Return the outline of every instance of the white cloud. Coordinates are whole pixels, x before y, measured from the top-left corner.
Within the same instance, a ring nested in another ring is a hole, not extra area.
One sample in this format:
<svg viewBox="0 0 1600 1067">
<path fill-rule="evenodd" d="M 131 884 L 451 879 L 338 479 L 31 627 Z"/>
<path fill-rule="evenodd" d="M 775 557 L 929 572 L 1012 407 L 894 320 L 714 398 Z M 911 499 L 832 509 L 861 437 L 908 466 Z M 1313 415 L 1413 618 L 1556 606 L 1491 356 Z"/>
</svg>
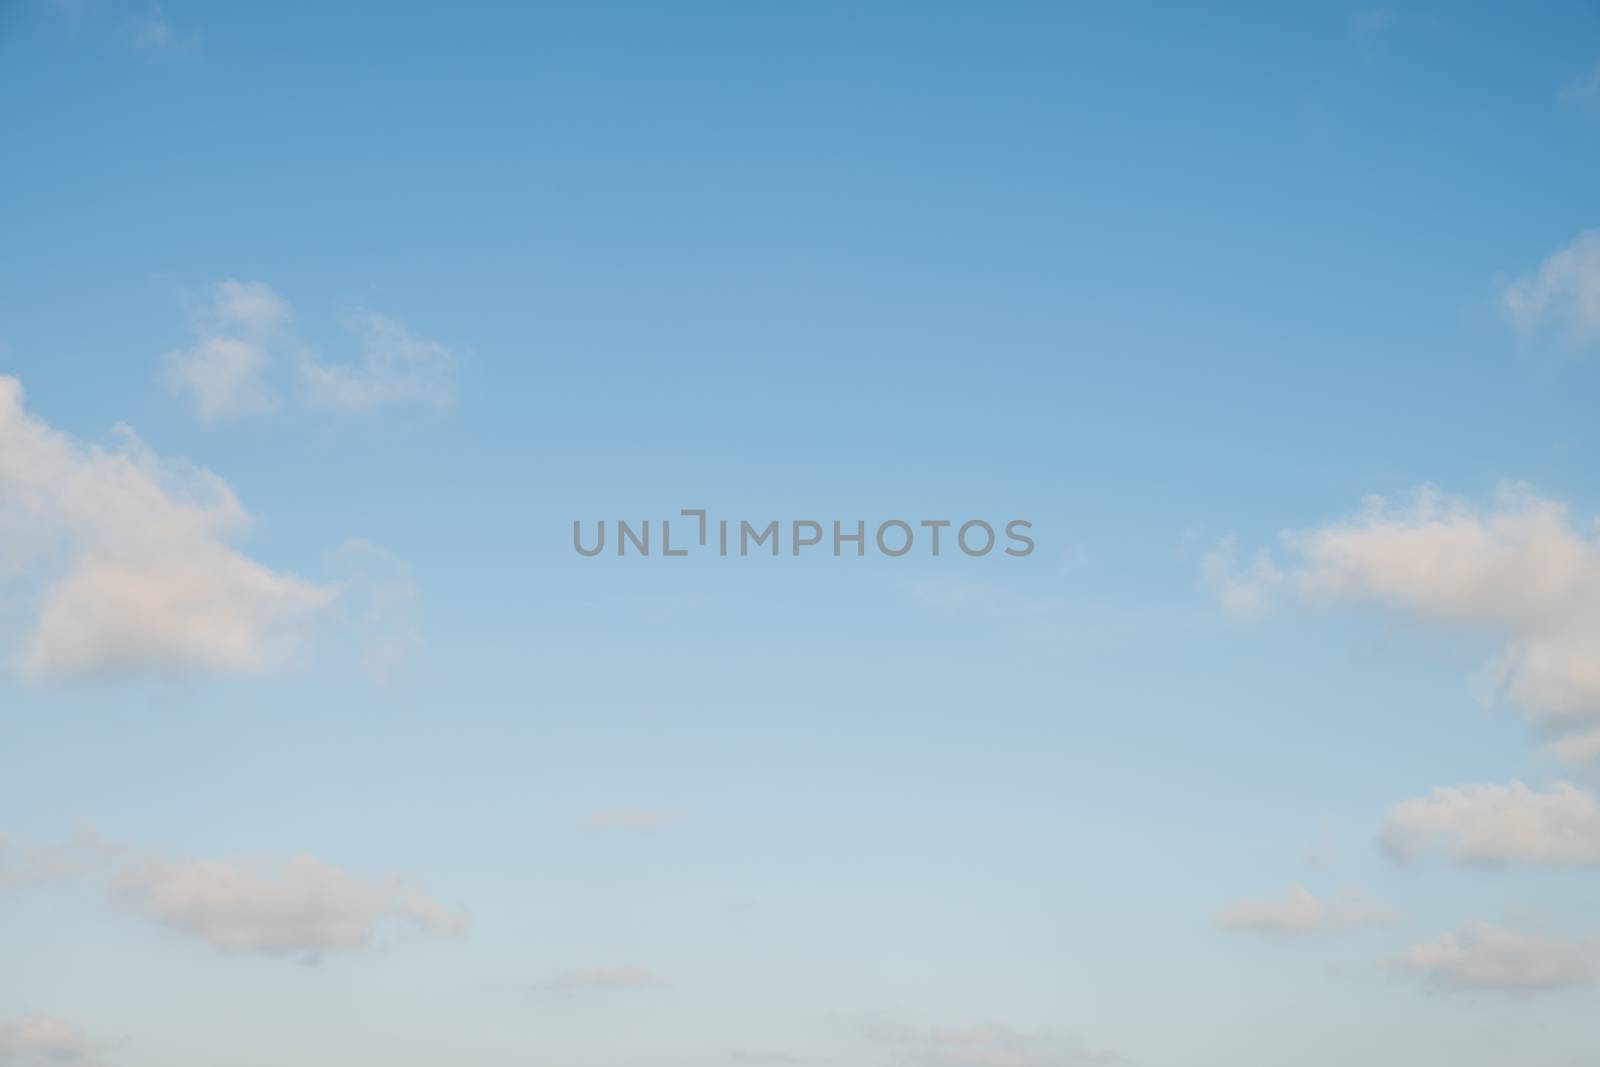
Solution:
<svg viewBox="0 0 1600 1067">
<path fill-rule="evenodd" d="M 306 953 L 359 949 L 370 945 L 382 920 L 402 920 L 426 930 L 453 933 L 464 929 L 464 920 L 450 913 L 425 893 L 399 884 L 361 880 L 309 856 L 297 856 L 267 871 L 229 862 L 145 860 L 125 869 L 115 883 L 119 898 L 137 912 L 202 941 L 221 952 Z"/>
<path fill-rule="evenodd" d="M 1576 526 L 1563 503 L 1538 497 L 1523 487 L 1508 487 L 1485 509 L 1426 487 L 1408 504 L 1396 507 L 1374 497 L 1359 516 L 1321 528 L 1283 534 L 1284 564 L 1262 555 L 1245 571 L 1232 564 L 1226 546 L 1208 560 L 1208 577 L 1227 602 L 1263 607 L 1277 594 L 1287 594 L 1312 603 L 1369 603 L 1454 631 L 1489 635 L 1502 641 L 1502 652 L 1488 673 L 1492 689 L 1531 719 L 1558 732 L 1576 731 L 1600 720 L 1600 543 L 1594 522 Z"/>
<path fill-rule="evenodd" d="M 453 400 L 457 356 L 448 346 L 420 337 L 396 320 L 368 311 L 348 316 L 343 324 L 361 348 L 357 359 L 343 362 L 323 358 L 290 329 L 294 316 L 289 303 L 265 283 L 228 280 L 214 286 L 208 300 L 189 315 L 196 338 L 191 346 L 170 352 L 163 358 L 163 379 L 172 393 L 187 398 L 207 421 L 274 410 L 278 403 L 277 392 L 268 381 L 279 364 L 297 363 L 301 399 L 310 406 L 327 410 L 359 412 L 409 405 L 447 405 Z"/>
<path fill-rule="evenodd" d="M 1528 337 L 1548 328 L 1554 328 L 1572 343 L 1583 345 L 1600 342 L 1600 228 L 1581 232 L 1567 247 L 1548 257 L 1535 274 L 1506 283 L 1502 290 L 1502 306 L 1513 323 Z"/>
<path fill-rule="evenodd" d="M 58 1019 L 36 1016 L 0 1023 L 0 1067 L 44 1067 L 49 1064 L 61 1067 L 88 1067 L 94 1060 L 94 1046 L 80 1030 Z"/>
<path fill-rule="evenodd" d="M 865 1036 L 876 1042 L 896 1047 L 896 1062 L 923 1067 L 1082 1067 L 1086 1065 L 1127 1063 L 1126 1059 L 1116 1053 L 1092 1047 L 1079 1039 L 1043 1031 L 1027 1032 L 999 1023 L 987 1022 L 963 1027 L 910 1027 L 880 1023 L 865 1027 Z"/>
<path fill-rule="evenodd" d="M 259 344 L 228 337 L 208 337 L 200 340 L 192 348 L 171 352 L 166 358 L 166 383 L 174 393 L 190 397 L 202 418 L 211 421 L 230 415 L 263 413 L 275 408 L 275 399 L 271 391 L 264 386 L 261 379 L 268 362 L 267 351 Z"/>
<path fill-rule="evenodd" d="M 348 411 L 368 411 L 384 407 L 413 404 L 448 404 L 453 396 L 453 375 L 457 357 L 448 347 L 416 336 L 401 323 L 371 312 L 352 316 L 346 325 L 362 344 L 362 356 L 356 363 L 331 363 L 310 359 L 302 365 L 302 381 L 308 400 L 313 406 Z"/>
<path fill-rule="evenodd" d="M 1352 892 L 1328 899 L 1320 898 L 1304 887 L 1294 886 L 1279 896 L 1241 900 L 1221 910 L 1216 917 L 1217 924 L 1227 929 L 1276 933 L 1305 933 L 1362 928 L 1388 924 L 1397 918 L 1392 910 L 1357 893 Z"/>
<path fill-rule="evenodd" d="M 332 600 L 332 590 L 267 568 L 236 551 L 229 543 L 249 526 L 250 518 L 227 485 L 213 474 L 159 459 L 124 427 L 118 448 L 84 445 L 26 412 L 18 380 L 0 376 L 0 569 L 0 579 L 40 581 L 36 626 L 23 643 L 18 664 L 26 677 L 42 681 L 123 676 L 136 674 L 263 673 L 296 661 L 315 621 Z"/>
<path fill-rule="evenodd" d="M 266 284 L 228 280 L 214 285 L 210 301 L 190 315 L 198 339 L 191 347 L 170 352 L 164 357 L 164 379 L 171 392 L 189 398 L 202 418 L 213 421 L 227 416 L 267 412 L 276 405 L 276 397 L 264 381 L 264 374 L 277 353 L 289 343 L 286 328 L 292 316 L 289 305 Z"/>
<path fill-rule="evenodd" d="M 563 972 L 538 983 L 537 989 L 552 996 L 568 996 L 587 991 L 635 991 L 648 989 L 664 985 L 663 980 L 652 972 L 636 966 L 611 966 L 580 969 Z"/>
<path fill-rule="evenodd" d="M 1537 792 L 1519 781 L 1506 785 L 1468 785 L 1435 789 L 1429 797 L 1408 800 L 1390 811 L 1380 837 L 1386 853 L 1405 863 L 1434 852 L 1460 862 L 1493 864 L 1514 863 L 1575 866 L 1600 864 L 1600 804 L 1593 795 L 1568 783 L 1558 783 L 1548 792 Z"/>
<path fill-rule="evenodd" d="M 1407 949 L 1389 961 L 1394 970 L 1419 977 L 1437 989 L 1454 991 L 1481 990 L 1516 992 L 1550 991 L 1591 983 L 1600 977 L 1600 939 L 1592 937 L 1569 941 L 1479 923 Z"/>
</svg>

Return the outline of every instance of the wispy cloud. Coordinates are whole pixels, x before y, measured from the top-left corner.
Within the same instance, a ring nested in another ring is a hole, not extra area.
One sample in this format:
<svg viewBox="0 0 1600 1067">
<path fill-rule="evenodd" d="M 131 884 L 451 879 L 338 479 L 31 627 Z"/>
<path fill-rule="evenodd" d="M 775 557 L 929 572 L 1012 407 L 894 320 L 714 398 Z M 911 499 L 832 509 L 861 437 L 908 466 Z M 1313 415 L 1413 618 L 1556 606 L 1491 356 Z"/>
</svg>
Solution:
<svg viewBox="0 0 1600 1067">
<path fill-rule="evenodd" d="M 214 285 L 208 298 L 189 314 L 195 342 L 163 356 L 163 379 L 171 392 L 190 401 L 201 418 L 213 422 L 229 417 L 261 414 L 279 407 L 281 391 L 271 383 L 288 364 L 298 368 L 298 396 L 310 407 L 331 411 L 366 412 L 401 406 L 444 406 L 453 402 L 457 356 L 447 345 L 420 337 L 398 320 L 368 311 L 347 316 L 343 325 L 359 346 L 359 357 L 348 361 L 329 359 L 304 342 L 292 329 L 294 314 L 289 302 L 265 283 L 228 280 Z"/>
<path fill-rule="evenodd" d="M 27 888 L 78 876 L 84 872 L 89 860 L 103 858 L 108 845 L 92 830 L 83 830 L 64 841 L 51 844 L 35 844 L 14 835 L 0 832 L 0 891 Z"/>
<path fill-rule="evenodd" d="M 1501 292 L 1502 307 L 1510 320 L 1527 339 L 1551 330 L 1573 345 L 1588 346 L 1600 343 L 1600 228 L 1581 232 L 1567 247 L 1549 255 L 1535 273 L 1504 283 Z"/>
<path fill-rule="evenodd" d="M 1233 930 L 1288 934 L 1297 934 L 1365 928 L 1390 924 L 1398 917 L 1393 910 L 1356 892 L 1348 892 L 1329 898 L 1320 898 L 1303 886 L 1293 886 L 1278 896 L 1241 900 L 1222 909 L 1215 918 L 1219 926 Z"/>
<path fill-rule="evenodd" d="M 1480 923 L 1404 950 L 1389 961 L 1393 970 L 1418 977 L 1432 987 L 1444 991 L 1547 992 L 1595 983 L 1600 977 L 1600 938 L 1590 937 L 1568 940 Z"/>
<path fill-rule="evenodd" d="M 1583 107 L 1600 107 L 1600 61 L 1597 61 L 1587 73 L 1572 80 L 1562 89 L 1560 97 L 1563 102 Z"/>
<path fill-rule="evenodd" d="M 805 1058 L 781 1051 L 752 1049 L 736 1049 L 729 1054 L 730 1061 L 743 1067 L 798 1067 L 809 1062 Z"/>
<path fill-rule="evenodd" d="M 51 0 L 51 5 L 67 22 L 74 29 L 78 28 L 84 18 L 88 5 L 88 0 Z"/>
<path fill-rule="evenodd" d="M 130 40 L 136 49 L 151 55 L 163 56 L 190 49 L 197 45 L 199 39 L 194 34 L 182 33 L 159 6 L 152 6 L 149 10 L 132 18 L 129 23 Z"/>
<path fill-rule="evenodd" d="M 332 561 L 342 604 L 355 614 L 351 620 L 361 639 L 363 665 L 369 678 L 380 685 L 394 682 L 421 642 L 420 591 L 405 560 L 364 539 L 350 539 L 335 553 Z"/>
<path fill-rule="evenodd" d="M 1381 35 L 1393 28 L 1397 20 L 1394 12 L 1391 8 L 1378 7 L 1363 9 L 1350 14 L 1347 21 L 1351 33 L 1359 40 L 1364 42 Z"/>
<path fill-rule="evenodd" d="M 449 910 L 427 892 L 400 878 L 362 878 L 312 856 L 302 855 L 279 861 L 246 862 L 204 859 L 177 859 L 84 830 L 55 845 L 33 845 L 0 833 L 0 889 L 15 889 L 70 880 L 103 888 L 110 899 L 129 911 L 228 954 L 253 953 L 310 957 L 371 947 L 385 927 L 398 925 L 432 933 L 457 934 L 465 929 L 466 918 Z"/>
<path fill-rule="evenodd" d="M 918 1067 L 1080 1067 L 1128 1063 L 1125 1057 L 1112 1051 L 1096 1048 L 1077 1038 L 1046 1031 L 1027 1031 L 991 1021 L 965 1026 L 914 1027 L 879 1022 L 864 1026 L 863 1034 L 868 1040 L 893 1048 L 895 1062 Z"/>
<path fill-rule="evenodd" d="M 382 315 L 368 312 L 350 316 L 346 326 L 361 344 L 361 357 L 353 362 L 326 362 L 310 358 L 301 368 L 307 402 L 319 408 L 364 412 L 386 407 L 421 404 L 446 405 L 453 401 L 453 379 L 458 357 L 444 345 L 417 336 L 404 325 Z"/>
<path fill-rule="evenodd" d="M 189 398 L 202 418 L 213 421 L 227 416 L 263 413 L 276 406 L 277 394 L 264 383 L 264 375 L 276 349 L 288 343 L 287 328 L 293 314 L 287 303 L 267 285 L 228 280 L 215 284 L 209 300 L 191 312 L 191 322 L 198 338 L 192 346 L 168 352 L 163 361 L 165 383 L 174 394 Z"/>
<path fill-rule="evenodd" d="M 1594 729 L 1561 738 L 1547 746 L 1549 754 L 1561 763 L 1573 766 L 1582 766 L 1600 763 L 1600 729 Z"/>
<path fill-rule="evenodd" d="M 565 997 L 587 992 L 614 992 L 641 991 L 663 986 L 664 982 L 657 974 L 640 967 L 627 965 L 585 968 L 561 972 L 535 984 L 537 991 L 553 996 Z"/>
</svg>

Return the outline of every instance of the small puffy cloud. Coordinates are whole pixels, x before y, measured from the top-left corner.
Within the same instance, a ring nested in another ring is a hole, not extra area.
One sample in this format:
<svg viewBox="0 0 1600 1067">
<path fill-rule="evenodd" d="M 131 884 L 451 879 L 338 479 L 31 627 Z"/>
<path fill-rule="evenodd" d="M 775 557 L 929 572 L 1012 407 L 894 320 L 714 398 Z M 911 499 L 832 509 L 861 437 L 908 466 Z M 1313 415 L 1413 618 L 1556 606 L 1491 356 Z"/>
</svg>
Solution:
<svg viewBox="0 0 1600 1067">
<path fill-rule="evenodd" d="M 257 563 L 230 546 L 251 521 L 226 483 L 208 472 L 161 460 L 125 427 L 115 448 L 83 444 L 25 411 L 20 382 L 0 375 L 0 579 L 37 583 L 37 624 L 23 642 L 18 663 L 24 675 L 38 682 L 145 674 L 260 674 L 297 661 L 316 619 L 330 604 L 334 591 Z"/>
<path fill-rule="evenodd" d="M 1352 892 L 1331 898 L 1320 898 L 1304 887 L 1294 886 L 1276 897 L 1246 899 L 1225 907 L 1216 916 L 1217 925 L 1233 930 L 1294 934 L 1373 927 L 1391 923 L 1396 917 L 1392 910 L 1357 893 Z"/>
<path fill-rule="evenodd" d="M 35 1016 L 11 1021 L 0 1021 L 0 1067 L 89 1067 L 94 1061 L 94 1046 L 84 1033 L 74 1026 L 55 1018 Z"/>
<path fill-rule="evenodd" d="M 1045 1031 L 1023 1031 L 1000 1023 L 986 1022 L 968 1026 L 942 1027 L 912 1027 L 878 1023 L 865 1028 L 864 1036 L 877 1043 L 892 1046 L 895 1051 L 895 1062 L 920 1067 L 1084 1067 L 1088 1065 L 1124 1064 L 1128 1061 L 1119 1054 L 1093 1047 L 1078 1039 Z"/>
<path fill-rule="evenodd" d="M 190 400 L 202 418 L 213 421 L 227 416 L 262 413 L 276 406 L 275 393 L 265 384 L 264 377 L 270 363 L 289 342 L 286 330 L 292 314 L 288 304 L 266 284 L 228 280 L 214 285 L 210 299 L 190 315 L 197 337 L 193 346 L 169 352 L 164 358 L 164 380 L 171 391 Z"/>
<path fill-rule="evenodd" d="M 359 412 L 410 405 L 446 405 L 453 400 L 457 356 L 448 346 L 418 336 L 404 324 L 378 313 L 362 312 L 348 316 L 343 325 L 359 346 L 358 357 L 347 361 L 326 358 L 300 339 L 291 327 L 294 316 L 289 303 L 265 283 L 230 280 L 215 284 L 208 299 L 190 313 L 195 339 L 192 345 L 165 354 L 162 377 L 171 392 L 188 400 L 206 421 L 270 411 L 278 405 L 278 391 L 270 383 L 275 371 L 284 363 L 298 366 L 300 397 L 307 405 L 325 410 Z"/>
<path fill-rule="evenodd" d="M 1594 983 L 1600 976 L 1600 937 L 1567 940 L 1479 923 L 1432 941 L 1411 946 L 1390 960 L 1391 967 L 1398 972 L 1416 976 L 1434 988 L 1446 991 L 1546 992 Z"/>
<path fill-rule="evenodd" d="M 651 971 L 632 965 L 587 968 L 565 971 L 537 983 L 538 990 L 549 995 L 565 997 L 585 992 L 626 991 L 639 991 L 658 987 L 664 984 L 663 980 Z"/>
<path fill-rule="evenodd" d="M 423 892 L 396 883 L 361 880 L 310 856 L 297 856 L 270 870 L 219 861 L 173 861 L 148 858 L 125 869 L 116 880 L 116 894 L 133 910 L 226 953 L 307 954 L 364 948 L 372 944 L 381 921 L 399 920 L 428 931 L 458 933 L 466 923 Z"/>
<path fill-rule="evenodd" d="M 190 348 L 169 353 L 166 359 L 166 383 L 173 393 L 190 397 L 202 418 L 211 421 L 230 415 L 262 413 L 273 409 L 276 399 L 261 379 L 269 358 L 263 346 L 242 339 L 226 337 L 205 337 Z"/>
<path fill-rule="evenodd" d="M 361 343 L 361 359 L 349 363 L 325 362 L 310 358 L 302 366 L 302 382 L 308 402 L 315 407 L 348 411 L 369 411 L 385 407 L 418 404 L 447 405 L 453 398 L 453 374 L 458 358 L 447 346 L 418 337 L 403 325 L 384 316 L 370 312 L 351 316 L 346 325 Z"/>
<path fill-rule="evenodd" d="M 1207 561 L 1208 576 L 1227 604 L 1259 609 L 1282 595 L 1317 604 L 1369 603 L 1450 631 L 1488 635 L 1501 642 L 1501 653 L 1486 675 L 1496 694 L 1547 729 L 1566 734 L 1600 722 L 1600 542 L 1594 522 L 1576 523 L 1563 503 L 1539 497 L 1523 487 L 1507 487 L 1485 508 L 1426 487 L 1401 506 L 1373 497 L 1357 517 L 1315 529 L 1282 535 L 1282 562 L 1264 554 L 1242 569 L 1225 545 Z"/>
<path fill-rule="evenodd" d="M 1551 254 L 1534 274 L 1505 283 L 1501 293 L 1502 308 L 1513 323 L 1527 338 L 1552 329 L 1571 343 L 1583 346 L 1600 343 L 1600 228 L 1581 232 L 1566 248 Z M 1575 96 L 1590 90 L 1586 82 Z"/>
<path fill-rule="evenodd" d="M 1498 864 L 1515 863 L 1572 866 L 1600 864 L 1600 804 L 1592 794 L 1567 783 L 1558 783 L 1547 792 L 1535 791 L 1519 781 L 1506 785 L 1484 784 L 1438 788 L 1427 797 L 1409 800 L 1395 807 L 1387 817 L 1380 839 L 1387 854 L 1405 863 L 1433 853 L 1465 863 Z"/>
</svg>

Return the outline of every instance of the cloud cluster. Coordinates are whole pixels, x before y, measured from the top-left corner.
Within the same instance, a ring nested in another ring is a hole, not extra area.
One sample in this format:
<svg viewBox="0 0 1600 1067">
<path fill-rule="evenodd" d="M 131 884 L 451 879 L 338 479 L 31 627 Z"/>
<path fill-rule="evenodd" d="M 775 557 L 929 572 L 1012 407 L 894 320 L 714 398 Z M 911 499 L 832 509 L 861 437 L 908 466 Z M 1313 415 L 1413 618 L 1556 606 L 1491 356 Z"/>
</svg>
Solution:
<svg viewBox="0 0 1600 1067">
<path fill-rule="evenodd" d="M 1507 487 L 1486 507 L 1426 487 L 1399 505 L 1374 497 L 1352 518 L 1313 529 L 1284 533 L 1278 553 L 1262 552 L 1243 565 L 1226 541 L 1206 560 L 1206 573 L 1228 610 L 1255 615 L 1283 597 L 1310 604 L 1368 604 L 1443 631 L 1493 638 L 1500 650 L 1486 671 L 1487 689 L 1554 740 L 1552 754 L 1571 763 L 1600 758 L 1600 525 L 1573 519 L 1567 506 L 1520 487 Z M 1385 818 L 1379 841 L 1390 857 L 1405 864 L 1431 855 L 1466 864 L 1518 864 L 1574 867 L 1600 865 L 1600 800 L 1564 781 L 1542 790 L 1516 782 L 1445 787 L 1398 805 Z M 1408 949 L 1390 961 L 1396 970 L 1421 977 L 1434 988 L 1533 991 L 1586 983 L 1600 977 L 1600 939 L 1568 941 L 1481 924 Z M 1575 337 L 1600 339 L 1600 235 L 1597 230 L 1548 263 L 1538 277 L 1507 290 L 1507 308 L 1531 326 L 1555 315 Z M 1321 902 L 1300 890 L 1279 901 L 1248 902 L 1224 913 L 1225 924 L 1261 929 L 1310 929 L 1325 920 Z"/>
<path fill-rule="evenodd" d="M 213 286 L 209 299 L 190 313 L 196 338 L 192 345 L 170 352 L 163 358 L 164 380 L 172 392 L 190 401 L 201 418 L 209 420 L 267 412 L 279 404 L 279 392 L 267 380 L 278 364 L 291 364 L 297 369 L 300 398 L 310 407 L 356 412 L 414 404 L 446 404 L 451 401 L 457 356 L 448 346 L 419 337 L 401 323 L 370 311 L 349 315 L 344 324 L 359 346 L 358 357 L 347 361 L 327 361 L 300 340 L 292 330 L 293 311 L 287 301 L 264 283 L 227 280 Z"/>
<path fill-rule="evenodd" d="M 1488 674 L 1492 690 L 1543 728 L 1560 733 L 1578 733 L 1600 725 L 1600 542 L 1594 522 L 1575 525 L 1565 504 L 1539 497 L 1523 487 L 1504 488 L 1491 506 L 1482 508 L 1426 487 L 1400 507 L 1374 497 L 1357 517 L 1316 529 L 1283 534 L 1283 562 L 1266 553 L 1240 568 L 1226 544 L 1207 559 L 1207 572 L 1227 607 L 1246 612 L 1264 607 L 1282 593 L 1313 603 L 1371 603 L 1405 616 L 1458 631 L 1491 635 L 1503 645 Z"/>
<path fill-rule="evenodd" d="M 124 676 L 136 674 L 263 673 L 298 660 L 314 623 L 333 598 L 333 590 L 266 567 L 240 553 L 230 544 L 249 527 L 250 518 L 226 483 L 208 472 L 161 460 L 124 426 L 116 448 L 85 445 L 47 425 L 24 408 L 22 387 L 15 378 L 0 376 L 0 581 L 41 582 L 33 631 L 23 639 L 17 663 L 26 678 L 43 681 Z"/>
<path fill-rule="evenodd" d="M 88 1067 L 94 1061 L 94 1046 L 80 1030 L 58 1019 L 35 1016 L 7 1022 L 0 1020 L 0 1067 L 45 1067 L 52 1064 L 58 1067 Z"/>
<path fill-rule="evenodd" d="M 131 909 L 226 953 L 315 953 L 363 948 L 371 944 L 380 920 L 398 919 L 432 932 L 457 933 L 464 928 L 464 919 L 450 913 L 424 892 L 396 884 L 360 880 L 311 856 L 297 856 L 267 871 L 227 862 L 145 860 L 124 871 L 116 880 L 116 893 Z"/>
<path fill-rule="evenodd" d="M 1433 853 L 1465 863 L 1496 864 L 1518 863 L 1565 866 L 1600 865 L 1600 804 L 1592 794 L 1567 783 L 1558 783 L 1546 792 L 1539 792 L 1516 780 L 1509 785 L 1484 784 L 1437 788 L 1427 797 L 1408 800 L 1389 812 L 1380 840 L 1387 854 L 1404 863 Z"/>
<path fill-rule="evenodd" d="M 1485 924 L 1474 924 L 1435 940 L 1412 946 L 1390 960 L 1393 970 L 1418 977 L 1439 990 L 1453 991 L 1543 992 L 1590 984 L 1600 978 L 1600 938 L 1589 937 L 1571 941 Z"/>
<path fill-rule="evenodd" d="M 1506 283 L 1501 294 L 1503 309 L 1514 325 L 1528 338 L 1553 329 L 1570 343 L 1582 346 L 1600 343 L 1600 228 L 1581 232 L 1567 247 L 1549 256 L 1534 274 Z M 1569 91 L 1569 100 L 1592 100 L 1600 89 L 1600 67 L 1591 81 L 1574 84 Z"/>
<path fill-rule="evenodd" d="M 1279 896 L 1241 900 L 1223 909 L 1216 916 L 1217 925 L 1234 930 L 1295 934 L 1354 929 L 1385 925 L 1395 921 L 1396 915 L 1392 910 L 1357 893 L 1352 892 L 1331 898 L 1320 898 L 1302 886 L 1293 886 Z"/>
<path fill-rule="evenodd" d="M 1029 1032 L 998 1023 L 987 1022 L 963 1027 L 912 1027 L 879 1023 L 865 1027 L 865 1036 L 876 1042 L 895 1047 L 897 1062 L 918 1067 L 1078 1067 L 1127 1063 L 1126 1059 L 1117 1053 L 1093 1047 L 1078 1039 L 1045 1031 Z"/>
</svg>

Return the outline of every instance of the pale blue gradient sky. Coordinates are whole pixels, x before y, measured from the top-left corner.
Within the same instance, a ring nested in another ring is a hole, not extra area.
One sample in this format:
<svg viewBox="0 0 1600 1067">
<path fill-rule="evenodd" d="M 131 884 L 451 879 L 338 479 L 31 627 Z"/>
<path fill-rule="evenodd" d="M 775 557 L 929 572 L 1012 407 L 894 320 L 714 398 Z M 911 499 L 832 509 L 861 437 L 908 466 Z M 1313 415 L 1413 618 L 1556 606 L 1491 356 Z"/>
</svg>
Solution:
<svg viewBox="0 0 1600 1067">
<path fill-rule="evenodd" d="M 1575 933 L 1600 929 L 1594 872 L 1396 867 L 1373 844 L 1386 811 L 1439 785 L 1551 777 L 1534 733 L 1470 686 L 1494 646 L 1352 609 L 1229 619 L 1201 578 L 1204 554 L 1227 534 L 1249 550 L 1430 482 L 1478 501 L 1514 480 L 1594 515 L 1600 361 L 1574 346 L 1524 342 L 1500 314 L 1499 289 L 1596 224 L 1600 102 L 1565 95 L 1600 60 L 1600 14 L 1584 3 L 1371 9 L 1347 5 L 526 5 L 133 4 L 0 3 L 0 373 L 21 379 L 33 415 L 87 442 L 128 423 L 155 452 L 215 471 L 257 519 L 240 548 L 272 569 L 332 582 L 346 541 L 365 538 L 402 562 L 415 589 L 420 639 L 390 683 L 361 671 L 359 618 L 326 619 L 303 668 L 262 678 L 143 678 L 47 685 L 0 679 L 0 830 L 48 844 L 87 824 L 129 849 L 238 861 L 306 853 L 367 878 L 403 876 L 471 920 L 462 937 L 404 932 L 318 962 L 216 951 L 132 915 L 86 879 L 0 893 L 0 1019 L 42 1013 L 83 1027 L 111 1067 L 526 1063 L 581 1067 L 704 1067 L 725 1062 L 972 1065 L 933 1041 L 888 1040 L 869 1023 L 1051 1031 L 1161 1067 L 1489 1067 L 1600 1062 L 1593 992 L 1440 995 L 1382 965 L 1389 955 L 1466 923 L 1524 917 Z M 265 283 L 292 305 L 300 342 L 342 360 L 355 352 L 340 318 L 373 310 L 458 353 L 454 402 L 347 414 L 307 408 L 280 359 L 277 411 L 206 422 L 162 384 L 162 354 L 195 342 L 187 312 L 225 278 Z M 659 518 L 696 505 L 733 518 L 1027 517 L 1040 547 L 1025 559 L 581 560 L 569 548 L 571 518 Z M 1274 939 L 1217 929 L 1219 907 L 1295 884 L 1367 892 L 1405 916 L 1385 929 Z M 659 984 L 548 995 L 554 976 L 612 966 L 646 969 Z M 593 829 L 584 820 L 614 808 L 670 814 L 655 830 Z M 1015 1067 L 1075 1063 L 1058 1049 Z"/>
</svg>

